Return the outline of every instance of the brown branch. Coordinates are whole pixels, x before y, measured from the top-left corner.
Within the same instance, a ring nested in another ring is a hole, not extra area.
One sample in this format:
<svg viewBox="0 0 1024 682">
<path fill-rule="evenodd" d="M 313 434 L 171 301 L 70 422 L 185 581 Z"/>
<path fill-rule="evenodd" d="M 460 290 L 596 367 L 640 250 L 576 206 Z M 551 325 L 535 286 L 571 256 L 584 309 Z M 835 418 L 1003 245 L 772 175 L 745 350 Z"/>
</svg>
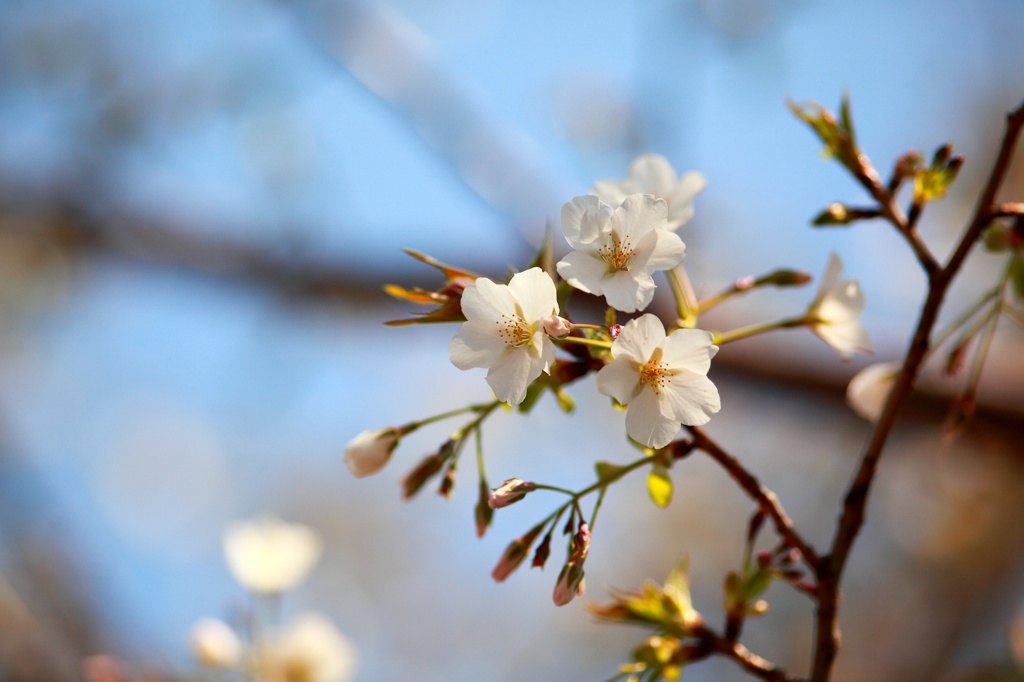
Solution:
<svg viewBox="0 0 1024 682">
<path fill-rule="evenodd" d="M 896 203 L 894 194 L 882 182 L 866 157 L 862 157 L 854 170 L 854 176 L 878 203 L 882 216 L 895 227 L 908 243 L 925 272 L 930 276 L 939 270 L 939 264 L 922 239 L 916 228 L 918 213 L 908 219 Z"/>
<path fill-rule="evenodd" d="M 845 498 L 830 554 L 822 559 L 818 567 L 819 592 L 816 619 L 816 641 L 811 682 L 828 682 L 838 648 L 837 618 L 839 586 L 851 548 L 864 522 L 867 499 L 885 443 L 892 429 L 898 409 L 912 386 L 929 347 L 929 340 L 946 293 L 970 251 L 993 216 L 995 197 L 1006 175 L 1020 131 L 1024 123 L 1024 102 L 1008 115 L 1006 128 L 996 161 L 976 206 L 974 214 L 949 262 L 941 269 L 929 270 L 929 290 L 899 376 L 893 387 L 867 447 L 862 455 L 859 468 Z"/>
<path fill-rule="evenodd" d="M 705 626 L 701 626 L 696 635 L 701 641 L 700 646 L 706 655 L 713 654 L 721 655 L 737 663 L 748 673 L 769 682 L 802 682 L 802 679 L 789 674 L 779 667 L 758 655 L 751 652 L 743 645 L 722 636 Z"/>
<path fill-rule="evenodd" d="M 813 569 L 817 570 L 821 560 L 818 554 L 802 537 L 796 530 L 791 520 L 786 513 L 774 492 L 767 488 L 737 460 L 729 454 L 709 437 L 699 427 L 685 426 L 692 435 L 695 447 L 703 451 L 723 467 L 726 471 L 772 520 L 779 535 L 791 546 L 799 550 L 805 562 Z"/>
</svg>

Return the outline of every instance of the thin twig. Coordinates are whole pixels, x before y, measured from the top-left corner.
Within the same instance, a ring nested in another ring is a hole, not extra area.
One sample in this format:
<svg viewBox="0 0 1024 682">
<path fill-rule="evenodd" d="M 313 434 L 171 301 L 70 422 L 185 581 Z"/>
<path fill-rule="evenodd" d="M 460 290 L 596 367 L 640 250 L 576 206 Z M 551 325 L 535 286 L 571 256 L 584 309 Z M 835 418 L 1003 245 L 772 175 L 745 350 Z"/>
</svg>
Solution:
<svg viewBox="0 0 1024 682">
<path fill-rule="evenodd" d="M 687 426 L 687 430 L 693 435 L 695 447 L 705 452 L 723 467 L 726 471 L 772 520 L 779 535 L 784 538 L 789 545 L 798 549 L 807 563 L 812 569 L 816 569 L 821 561 L 819 555 L 801 536 L 786 513 L 774 492 L 767 488 L 737 460 L 706 435 L 699 427 Z"/>
<path fill-rule="evenodd" d="M 929 275 L 929 290 L 901 371 L 893 387 L 867 447 L 862 455 L 859 468 L 846 496 L 830 552 L 818 566 L 819 591 L 816 618 L 816 641 L 811 682 L 825 682 L 829 679 L 838 647 L 838 632 L 836 626 L 839 586 L 850 550 L 863 524 L 867 499 L 885 443 L 892 429 L 898 409 L 912 386 L 922 362 L 929 348 L 929 340 L 949 285 L 959 271 L 969 252 L 993 217 L 995 197 L 1006 175 L 1020 131 L 1024 123 L 1024 103 L 1008 115 L 1006 130 L 989 178 L 977 203 L 973 217 L 946 266 L 932 271 L 922 263 Z"/>
</svg>

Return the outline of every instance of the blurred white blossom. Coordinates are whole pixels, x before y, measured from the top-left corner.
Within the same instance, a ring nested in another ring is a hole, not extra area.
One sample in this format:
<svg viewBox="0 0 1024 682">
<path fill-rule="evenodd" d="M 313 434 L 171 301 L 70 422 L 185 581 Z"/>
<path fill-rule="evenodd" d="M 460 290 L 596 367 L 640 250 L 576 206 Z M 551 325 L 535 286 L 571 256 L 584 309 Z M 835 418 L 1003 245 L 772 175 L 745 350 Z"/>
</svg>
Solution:
<svg viewBox="0 0 1024 682">
<path fill-rule="evenodd" d="M 868 365 L 858 372 L 848 384 L 846 396 L 848 404 L 856 414 L 869 421 L 876 422 L 879 418 L 901 368 L 901 364 L 897 362 L 887 362 Z"/>
<path fill-rule="evenodd" d="M 329 619 L 318 613 L 308 612 L 296 616 L 272 641 L 265 657 L 269 668 L 260 679 L 265 681 L 310 682 L 347 682 L 353 678 L 356 667 L 356 650 L 352 644 Z"/>
<path fill-rule="evenodd" d="M 710 332 L 697 329 L 677 329 L 667 337 L 662 322 L 651 313 L 625 323 L 612 346 L 613 360 L 598 372 L 597 385 L 599 391 L 628 406 L 625 423 L 627 435 L 648 447 L 659 448 L 668 444 L 677 434 L 680 424 L 703 425 L 720 409 L 720 397 L 716 387 L 707 377 L 711 359 L 719 351 Z"/>
<path fill-rule="evenodd" d="M 653 298 L 655 287 L 651 272 L 671 269 L 682 261 L 686 247 L 678 236 L 666 228 L 667 204 L 651 195 L 634 194 L 625 198 L 620 205 L 612 207 L 593 195 L 579 196 L 564 205 L 561 212 L 562 229 L 567 241 L 574 250 L 557 263 L 557 272 L 572 286 L 585 292 L 605 297 L 609 305 L 623 312 L 632 312 L 646 308 Z"/>
<path fill-rule="evenodd" d="M 241 660 L 243 646 L 238 636 L 232 628 L 222 621 L 214 618 L 203 618 L 196 622 L 191 629 L 189 637 L 190 647 L 194 656 L 199 663 L 209 668 L 235 668 Z"/>
<path fill-rule="evenodd" d="M 808 310 L 808 316 L 812 321 L 811 330 L 843 356 L 847 357 L 854 352 L 867 353 L 872 352 L 871 343 L 866 331 L 859 321 L 859 317 L 865 305 L 864 296 L 857 279 L 839 279 L 844 265 L 837 254 L 832 253 L 817 295 Z"/>
<path fill-rule="evenodd" d="M 668 206 L 667 223 L 666 228 L 674 231 L 691 219 L 694 213 L 693 202 L 695 198 L 706 186 L 706 181 L 703 175 L 694 171 L 687 172 L 680 177 L 665 157 L 655 154 L 646 154 L 636 158 L 630 165 L 627 179 L 620 181 L 603 180 L 595 183 L 591 189 L 591 194 L 598 196 L 603 202 L 612 206 L 618 206 L 631 194 L 650 194 L 665 201 Z"/>
<path fill-rule="evenodd" d="M 488 368 L 487 381 L 498 399 L 513 405 L 522 403 L 528 386 L 543 372 L 548 372 L 555 355 L 555 347 L 545 332 L 544 320 L 558 313 L 555 285 L 550 275 L 536 267 L 514 275 L 508 285 L 496 283 L 486 278 L 479 278 L 462 293 L 462 311 L 467 319 L 448 346 L 452 363 L 460 369 Z"/>
<path fill-rule="evenodd" d="M 225 531 L 223 539 L 226 558 L 231 572 L 241 585 L 254 593 L 273 594 L 288 590 L 304 579 L 320 557 L 322 550 L 322 539 L 316 531 L 304 525 L 287 523 L 277 518 L 268 516 L 245 522 L 231 524 Z"/>
</svg>

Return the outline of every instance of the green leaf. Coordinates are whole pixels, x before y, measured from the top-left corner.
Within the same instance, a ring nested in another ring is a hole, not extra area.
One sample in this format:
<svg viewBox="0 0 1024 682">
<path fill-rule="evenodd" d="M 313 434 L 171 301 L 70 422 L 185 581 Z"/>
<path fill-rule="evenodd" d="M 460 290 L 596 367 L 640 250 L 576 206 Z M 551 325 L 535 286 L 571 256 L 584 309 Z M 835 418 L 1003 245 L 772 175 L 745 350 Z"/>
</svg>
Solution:
<svg viewBox="0 0 1024 682">
<path fill-rule="evenodd" d="M 622 474 L 626 467 L 602 461 L 595 462 L 595 472 L 600 482 L 607 483 L 614 481 Z"/>
<path fill-rule="evenodd" d="M 664 466 L 656 465 L 652 467 L 647 479 L 648 491 L 651 498 L 658 507 L 665 508 L 671 502 L 672 494 L 672 482 L 667 470 Z"/>
<path fill-rule="evenodd" d="M 1011 259 L 1010 270 L 1011 285 L 1014 293 L 1018 300 L 1024 301 L 1024 252 L 1020 251 L 1016 251 Z"/>
<path fill-rule="evenodd" d="M 564 391 L 562 387 L 552 388 L 552 389 L 559 406 L 565 413 L 569 414 L 573 412 L 575 408 L 575 402 L 571 395 Z"/>
</svg>

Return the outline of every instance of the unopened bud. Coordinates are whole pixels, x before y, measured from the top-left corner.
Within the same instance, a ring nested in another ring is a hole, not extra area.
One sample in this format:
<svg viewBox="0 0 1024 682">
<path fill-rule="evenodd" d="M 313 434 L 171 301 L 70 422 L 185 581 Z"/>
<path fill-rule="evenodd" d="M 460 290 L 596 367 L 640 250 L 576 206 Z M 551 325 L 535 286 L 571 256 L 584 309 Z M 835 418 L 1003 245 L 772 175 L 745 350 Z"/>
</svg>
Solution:
<svg viewBox="0 0 1024 682">
<path fill-rule="evenodd" d="M 753 287 L 756 282 L 756 278 L 751 275 L 750 275 L 737 279 L 733 287 L 738 291 L 744 291 Z"/>
<path fill-rule="evenodd" d="M 538 567 L 543 568 L 550 554 L 550 546 L 552 537 L 550 531 L 542 540 L 535 552 L 532 562 L 532 567 Z"/>
<path fill-rule="evenodd" d="M 616 339 L 621 332 L 622 328 L 622 324 L 614 324 L 609 327 L 609 333 L 612 339 Z"/>
<path fill-rule="evenodd" d="M 770 274 L 762 280 L 763 283 L 773 285 L 777 287 L 798 286 L 804 286 L 812 280 L 812 276 L 805 272 L 787 269 L 780 269 Z"/>
<path fill-rule="evenodd" d="M 559 339 L 565 338 L 572 331 L 573 325 L 566 319 L 556 315 L 552 315 L 544 318 L 542 322 L 545 333 L 552 338 Z"/>
<path fill-rule="evenodd" d="M 507 480 L 500 486 L 492 491 L 488 499 L 488 504 L 491 509 L 497 509 L 508 506 L 523 499 L 527 494 L 536 488 L 535 484 L 531 482 L 525 482 L 517 478 Z"/>
<path fill-rule="evenodd" d="M 556 606 L 563 606 L 569 603 L 577 596 L 582 596 L 585 590 L 584 577 L 584 572 L 582 563 L 574 563 L 570 562 L 565 565 L 562 570 L 553 592 L 553 600 Z"/>
<path fill-rule="evenodd" d="M 585 559 L 588 551 L 591 540 L 591 535 L 588 524 L 581 522 L 578 531 L 574 536 L 572 540 L 572 547 L 570 561 L 581 562 Z"/>
<path fill-rule="evenodd" d="M 491 576 L 497 582 L 503 582 L 521 564 L 535 539 L 542 529 L 544 524 L 540 524 L 531 529 L 528 533 L 509 544 L 493 570 Z"/>
</svg>

